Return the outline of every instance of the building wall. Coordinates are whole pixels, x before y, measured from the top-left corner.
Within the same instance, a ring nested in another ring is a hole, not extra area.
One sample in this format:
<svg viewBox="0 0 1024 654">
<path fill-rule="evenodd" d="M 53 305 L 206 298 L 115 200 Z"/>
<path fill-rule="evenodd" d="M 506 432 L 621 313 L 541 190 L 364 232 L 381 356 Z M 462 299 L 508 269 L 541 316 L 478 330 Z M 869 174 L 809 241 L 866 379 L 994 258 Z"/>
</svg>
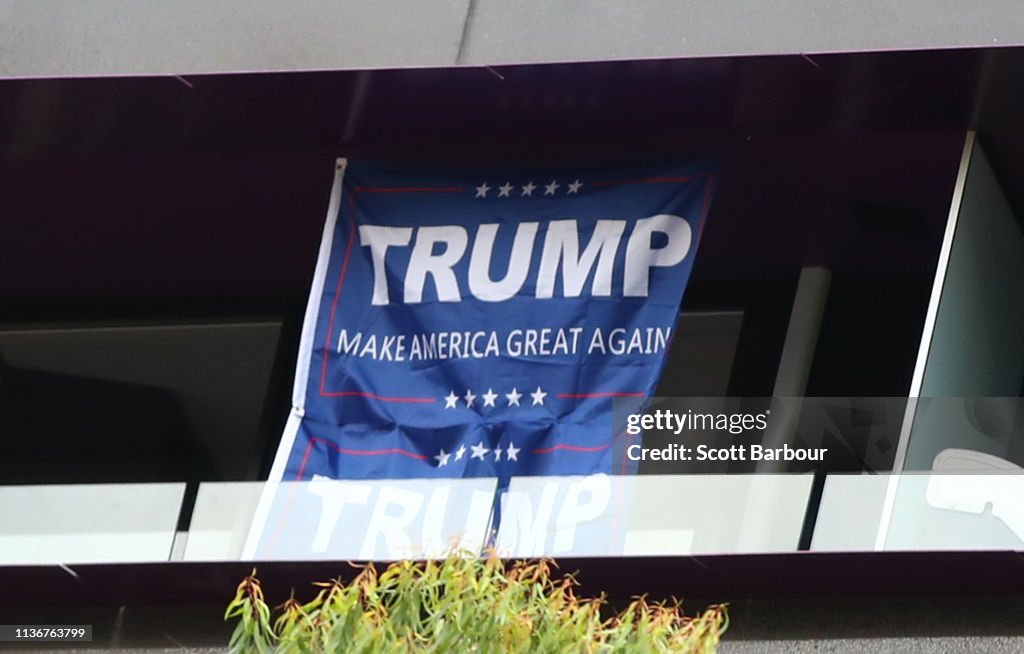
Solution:
<svg viewBox="0 0 1024 654">
<path fill-rule="evenodd" d="M 638 0 L 626 3 L 608 0 L 379 0 L 372 2 L 321 0 L 241 0 L 164 2 L 131 0 L 0 0 L 0 77 L 45 77 L 473 65 L 477 66 L 560 61 L 696 57 L 742 54 L 781 54 L 1013 45 L 1024 43 L 1024 14 L 1015 0 L 988 0 L 974 4 L 948 0 L 861 0 L 855 3 L 836 0 L 770 0 L 712 3 L 689 0 Z"/>
<path fill-rule="evenodd" d="M 0 0 L 0 77 L 50 77 L 126 75 L 182 75 L 211 72 L 381 68 L 465 65 L 488 66 L 556 61 L 698 57 L 744 54 L 810 54 L 854 50 L 892 50 L 1024 44 L 1024 14 L 1014 0 L 968 3 L 949 0 L 862 0 L 858 2 L 795 0 L 701 3 L 691 0 L 637 0 L 627 3 L 604 0 L 381 0 L 366 2 L 239 0 L 158 2 L 154 0 Z M 872 611 L 851 601 L 843 606 L 765 608 L 756 604 L 736 613 L 732 639 L 722 652 L 879 651 L 1019 651 L 1021 644 L 1018 601 L 900 599 Z M 192 645 L 225 642 L 217 607 L 198 607 L 181 621 Z M 111 646 L 173 642 L 164 629 L 148 629 L 154 640 L 122 638 L 114 625 L 128 624 L 110 612 L 106 635 Z M 147 624 L 164 624 L 168 617 L 162 614 Z M 203 630 L 207 617 L 215 626 Z"/>
</svg>

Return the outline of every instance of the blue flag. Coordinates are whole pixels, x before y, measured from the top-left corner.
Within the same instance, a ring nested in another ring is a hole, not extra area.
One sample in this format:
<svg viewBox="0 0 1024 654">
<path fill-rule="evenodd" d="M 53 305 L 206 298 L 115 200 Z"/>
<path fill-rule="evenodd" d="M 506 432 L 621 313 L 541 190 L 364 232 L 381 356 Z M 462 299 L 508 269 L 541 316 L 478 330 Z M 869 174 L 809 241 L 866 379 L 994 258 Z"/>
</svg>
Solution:
<svg viewBox="0 0 1024 654">
<path fill-rule="evenodd" d="M 628 471 L 626 434 L 612 425 L 612 398 L 631 397 L 640 401 L 652 394 L 663 366 L 715 183 L 715 166 L 707 161 L 657 170 L 457 173 L 417 172 L 340 160 L 303 331 L 293 399 L 294 408 L 271 475 L 272 480 L 377 479 L 621 473 Z"/>
</svg>

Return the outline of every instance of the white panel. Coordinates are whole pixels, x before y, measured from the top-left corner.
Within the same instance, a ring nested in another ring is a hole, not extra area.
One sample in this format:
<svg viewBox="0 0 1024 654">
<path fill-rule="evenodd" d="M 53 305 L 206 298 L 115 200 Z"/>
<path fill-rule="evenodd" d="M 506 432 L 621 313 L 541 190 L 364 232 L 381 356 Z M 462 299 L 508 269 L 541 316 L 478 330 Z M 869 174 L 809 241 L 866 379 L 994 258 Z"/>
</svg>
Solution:
<svg viewBox="0 0 1024 654">
<path fill-rule="evenodd" d="M 513 478 L 503 505 L 496 549 L 507 556 L 599 556 L 796 551 L 812 482 L 811 475 L 657 475 L 634 477 L 612 477 L 597 475 L 588 477 L 537 477 Z M 772 499 L 766 504 L 757 500 L 767 497 Z"/>
<path fill-rule="evenodd" d="M 626 533 L 623 551 L 624 556 L 657 556 L 669 554 L 692 554 L 693 530 L 657 529 L 631 529 Z"/>
<path fill-rule="evenodd" d="M 985 474 L 944 474 L 908 473 L 900 475 L 829 475 L 826 481 L 811 546 L 814 551 L 858 551 L 875 549 L 876 538 L 884 539 L 878 549 L 891 550 L 1019 550 L 1024 548 L 1024 507 L 1019 498 L 1024 495 L 1024 475 L 1004 472 Z M 884 534 L 878 533 L 887 493 L 892 488 L 891 519 Z"/>
<path fill-rule="evenodd" d="M 166 532 L 49 534 L 28 534 L 0 535 L 0 558 L 3 564 L 51 564 L 120 563 L 152 562 L 169 560 L 170 540 Z"/>
<path fill-rule="evenodd" d="M 193 511 L 183 558 L 188 561 L 207 561 L 240 560 L 245 540 L 264 485 L 263 483 L 247 482 L 212 482 L 200 484 Z"/>
<path fill-rule="evenodd" d="M 869 551 L 874 549 L 880 521 L 891 475 L 853 475 L 829 474 L 825 481 L 810 548 L 815 551 Z"/>
<path fill-rule="evenodd" d="M 265 521 L 254 522 L 251 534 L 248 529 L 264 484 L 252 484 L 255 497 L 247 489 L 238 520 L 216 527 L 216 516 L 226 510 L 229 500 L 193 526 L 197 534 L 197 543 L 193 546 L 190 538 L 190 558 L 210 556 L 227 551 L 231 558 L 239 558 L 239 543 L 248 540 L 241 558 L 263 560 L 316 560 L 320 559 L 385 560 L 444 555 L 454 545 L 470 551 L 479 551 L 484 545 L 490 520 L 497 480 L 492 478 L 337 481 L 324 478 L 306 482 L 270 482 Z M 214 505 L 205 498 L 204 511 Z M 227 498 L 238 489 L 228 489 Z"/>
<path fill-rule="evenodd" d="M 986 550 L 1024 550 L 1024 505 L 1019 501 L 1024 494 L 1024 476 L 1011 474 L 966 475 L 945 474 L 907 474 L 900 478 L 885 546 L 885 550 Z"/>
<path fill-rule="evenodd" d="M 0 564 L 34 564 L 167 561 L 170 554 L 185 488 L 183 483 L 162 484 L 121 484 L 12 486 L 0 487 Z"/>
</svg>

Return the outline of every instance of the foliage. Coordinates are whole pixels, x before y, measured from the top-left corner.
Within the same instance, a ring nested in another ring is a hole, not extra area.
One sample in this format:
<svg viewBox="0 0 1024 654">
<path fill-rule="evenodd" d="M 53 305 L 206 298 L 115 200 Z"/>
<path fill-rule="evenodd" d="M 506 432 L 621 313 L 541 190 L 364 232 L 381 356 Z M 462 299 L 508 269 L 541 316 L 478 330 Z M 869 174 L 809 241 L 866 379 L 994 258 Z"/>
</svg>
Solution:
<svg viewBox="0 0 1024 654">
<path fill-rule="evenodd" d="M 350 653 L 387 654 L 474 652 L 479 654 L 532 653 L 670 653 L 713 654 L 728 622 L 724 604 L 712 606 L 693 618 L 684 616 L 678 602 L 654 603 L 638 597 L 623 612 L 603 618 L 609 611 L 604 598 L 588 599 L 576 597 L 577 582 L 572 575 L 554 576 L 552 561 L 506 563 L 495 556 L 486 558 L 454 553 L 439 561 L 393 563 L 380 574 L 372 564 L 364 567 L 348 585 L 338 580 L 317 584 L 321 590 L 306 604 L 293 597 L 277 608 L 277 617 L 273 619 L 255 570 L 239 584 L 235 597 L 226 610 L 225 619 L 238 621 L 229 645 L 231 652 L 290 654 Z"/>
</svg>

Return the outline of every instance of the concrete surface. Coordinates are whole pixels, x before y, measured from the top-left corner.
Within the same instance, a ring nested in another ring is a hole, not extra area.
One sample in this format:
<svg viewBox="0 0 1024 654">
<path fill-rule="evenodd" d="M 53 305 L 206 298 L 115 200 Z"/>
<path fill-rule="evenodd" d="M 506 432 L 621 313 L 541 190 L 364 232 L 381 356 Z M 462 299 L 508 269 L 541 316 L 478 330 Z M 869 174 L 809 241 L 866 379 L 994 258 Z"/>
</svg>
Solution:
<svg viewBox="0 0 1024 654">
<path fill-rule="evenodd" d="M 637 0 L 627 3 L 611 0 L 380 0 L 373 2 L 322 0 L 240 0 L 160 2 L 156 0 L 0 0 L 0 77 L 47 77 L 113 75 L 169 75 L 185 73 L 469 65 L 486 66 L 538 62 L 723 56 L 734 54 L 782 54 L 1012 45 L 1024 43 L 1024 14 L 1015 0 L 966 3 L 953 0 L 859 0 L 769 0 L 711 3 L 694 0 Z"/>
</svg>

